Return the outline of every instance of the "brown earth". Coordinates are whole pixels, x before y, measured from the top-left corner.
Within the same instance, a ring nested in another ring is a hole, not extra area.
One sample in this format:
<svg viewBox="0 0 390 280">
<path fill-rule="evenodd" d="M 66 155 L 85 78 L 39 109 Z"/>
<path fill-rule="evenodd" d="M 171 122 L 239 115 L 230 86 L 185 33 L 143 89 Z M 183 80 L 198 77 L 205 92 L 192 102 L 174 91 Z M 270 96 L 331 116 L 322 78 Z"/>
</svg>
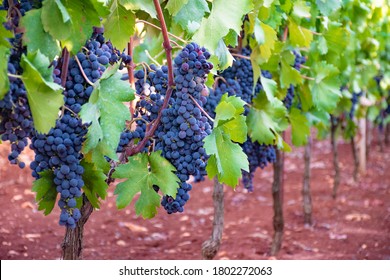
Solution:
<svg viewBox="0 0 390 280">
<path fill-rule="evenodd" d="M 315 141 L 311 166 L 312 170 L 313 227 L 305 227 L 303 223 L 301 187 L 303 175 L 303 148 L 295 148 L 293 152 L 286 155 L 285 191 L 284 196 L 285 230 L 283 246 L 276 258 L 281 259 L 390 259 L 390 149 L 389 145 L 381 154 L 378 144 L 372 144 L 366 174 L 361 176 L 358 183 L 354 182 L 351 175 L 353 167 L 351 149 L 348 143 L 339 142 L 341 181 L 338 198 L 334 200 L 331 196 L 333 177 L 331 148 L 328 141 Z M 162 208 L 153 220 L 144 220 L 134 214 L 133 204 L 125 210 L 118 211 L 115 207 L 114 186 L 110 186 L 108 199 L 103 203 L 101 209 L 93 213 L 85 228 L 85 240 L 84 259 L 201 259 L 201 244 L 210 236 L 213 216 L 212 191 L 212 181 L 207 181 L 195 184 L 191 194 L 191 198 L 182 214 L 167 215 Z M 61 243 L 65 232 L 63 227 L 57 226 L 59 211 L 56 206 L 52 214 L 46 217 L 38 211 L 31 191 L 32 179 L 29 168 L 22 170 L 7 163 L 8 146 L 0 144 L 0 259 L 58 259 L 61 255 Z M 272 167 L 267 167 L 263 171 L 258 170 L 255 177 L 255 191 L 249 194 L 240 186 L 234 191 L 228 186 L 225 190 L 225 226 L 222 244 L 216 259 L 268 259 L 273 232 L 272 221 L 272 198 L 271 194 L 272 174 Z M 28 164 L 33 155 L 29 151 L 23 158 Z"/>
</svg>

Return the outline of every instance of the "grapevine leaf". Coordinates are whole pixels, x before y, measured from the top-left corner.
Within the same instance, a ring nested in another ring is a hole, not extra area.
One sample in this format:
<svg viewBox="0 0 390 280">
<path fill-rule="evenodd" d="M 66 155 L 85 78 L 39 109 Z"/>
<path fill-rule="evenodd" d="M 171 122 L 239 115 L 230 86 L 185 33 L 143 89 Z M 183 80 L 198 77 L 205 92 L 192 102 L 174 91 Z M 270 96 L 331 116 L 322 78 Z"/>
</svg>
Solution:
<svg viewBox="0 0 390 280">
<path fill-rule="evenodd" d="M 317 7 L 324 16 L 328 16 L 339 9 L 340 9 L 341 5 L 342 5 L 341 0 L 316 0 Z"/>
<path fill-rule="evenodd" d="M 289 116 L 292 129 L 292 141 L 293 145 L 297 146 L 301 146 L 306 144 L 308 138 L 307 137 L 310 133 L 309 123 L 308 120 L 305 115 L 304 115 L 296 108 L 292 108 Z"/>
<path fill-rule="evenodd" d="M 257 52 L 252 52 L 251 59 L 255 61 L 256 61 L 257 64 L 263 64 L 263 63 L 268 61 L 272 54 L 272 50 L 273 50 L 275 46 L 275 42 L 277 41 L 277 35 L 275 30 L 270 26 L 262 22 L 260 22 L 260 29 L 261 27 L 263 34 L 264 32 L 264 42 L 260 45 L 257 46 L 252 50 Z M 253 56 L 256 55 L 255 57 Z"/>
<path fill-rule="evenodd" d="M 34 181 L 33 184 L 32 191 L 36 193 L 36 201 L 38 204 L 38 210 L 43 210 L 45 215 L 50 214 L 54 207 L 56 201 L 57 195 L 56 187 L 53 182 L 54 178 L 54 172 L 51 170 L 46 170 L 39 173 L 40 178 Z"/>
<path fill-rule="evenodd" d="M 233 29 L 238 34 L 240 33 L 242 22 L 242 16 L 248 13 L 253 8 L 253 4 L 251 0 L 244 0 L 240 1 L 240 5 L 237 5 L 237 0 L 215 0 L 210 14 L 208 18 L 202 20 L 201 25 L 193 37 L 193 40 L 213 52 L 217 49 L 219 40 L 228 34 L 230 29 Z"/>
<path fill-rule="evenodd" d="M 287 128 L 286 115 L 287 112 L 285 107 L 281 101 L 275 98 L 271 102 L 267 98 L 265 94 L 259 94 L 253 101 L 253 103 L 247 118 L 248 131 L 248 135 L 251 137 L 252 141 L 257 141 L 261 144 L 273 145 L 277 139 L 281 136 L 277 133 L 279 133 Z"/>
<path fill-rule="evenodd" d="M 326 41 L 328 49 L 332 50 L 338 54 L 343 52 L 347 46 L 347 45 L 349 41 L 348 34 L 349 34 L 345 28 L 339 26 L 335 23 L 330 23 L 332 24 L 329 24 L 328 28 L 324 33 L 324 37 Z"/>
<path fill-rule="evenodd" d="M 263 89 L 265 92 L 267 97 L 270 101 L 274 100 L 275 93 L 277 89 L 277 83 L 272 79 L 265 78 L 263 75 L 260 75 L 261 82 Z"/>
<path fill-rule="evenodd" d="M 181 10 L 183 6 L 187 4 L 189 0 L 170 0 L 166 6 L 166 8 L 172 16 L 174 16 Z"/>
<path fill-rule="evenodd" d="M 7 11 L 0 10 L 0 46 L 10 47 L 10 44 L 8 40 L 6 40 L 13 37 L 13 35 L 11 31 L 7 30 L 3 24 L 4 23 L 7 21 Z"/>
<path fill-rule="evenodd" d="M 292 46 L 297 47 L 309 47 L 313 39 L 313 35 L 311 31 L 303 27 L 298 25 L 290 18 L 289 25 L 289 37 L 291 41 Z"/>
<path fill-rule="evenodd" d="M 214 128 L 221 127 L 225 134 L 229 135 L 232 141 L 242 143 L 246 141 L 247 130 L 245 122 L 246 120 L 242 114 L 245 110 L 244 108 L 245 102 L 239 98 L 232 96 L 228 97 L 225 93 L 221 98 L 220 102 L 215 111 L 216 115 L 214 122 Z"/>
<path fill-rule="evenodd" d="M 53 1 L 43 1 L 41 18 L 44 30 L 50 34 L 55 39 L 61 41 L 61 46 L 66 48 L 73 53 L 77 53 L 91 35 L 93 30 L 92 26 L 100 26 L 100 16 L 98 12 L 101 12 L 103 6 L 95 4 L 91 4 L 91 0 L 84 1 L 62 0 L 63 1 L 57 0 Z"/>
<path fill-rule="evenodd" d="M 324 37 L 320 37 L 320 39 L 319 37 L 316 43 L 317 48 L 320 54 L 327 54 L 329 49 L 328 48 L 327 42 L 325 38 Z"/>
<path fill-rule="evenodd" d="M 315 80 L 309 82 L 309 85 L 313 99 L 314 104 L 320 109 L 329 112 L 336 108 L 338 100 L 341 95 L 340 90 L 341 83 L 338 78 L 338 74 L 339 72 L 337 68 L 330 64 L 327 64 L 323 61 L 312 66 L 314 74 Z"/>
<path fill-rule="evenodd" d="M 91 163 L 92 163 L 98 168 L 102 170 L 103 170 L 103 172 L 107 174 L 108 173 L 110 168 L 110 164 L 107 160 L 105 156 L 106 155 L 110 154 L 111 151 L 107 147 L 104 143 L 99 143 L 95 149 L 93 149 L 86 154 L 84 156 L 85 161 Z"/>
<path fill-rule="evenodd" d="M 84 192 L 88 199 L 91 203 L 94 208 L 99 209 L 100 207 L 100 203 L 99 198 L 106 199 L 108 186 L 106 182 L 107 177 L 101 169 L 97 168 L 94 164 L 86 162 L 84 159 L 80 164 L 84 167 L 83 180 L 85 184 L 83 188 Z"/>
<path fill-rule="evenodd" d="M 241 170 L 249 171 L 249 164 L 246 156 L 239 144 L 233 143 L 228 135 L 220 128 L 215 128 L 204 140 L 204 146 L 208 155 L 210 155 L 206 169 L 210 177 L 213 175 L 217 174 L 219 182 L 224 183 L 234 188 L 238 183 L 238 181 L 241 176 Z"/>
<path fill-rule="evenodd" d="M 293 15 L 298 18 L 310 18 L 311 16 L 310 11 L 310 7 L 306 5 L 306 1 L 304 1 L 300 0 L 294 3 L 293 11 Z"/>
<path fill-rule="evenodd" d="M 291 66 L 294 62 L 294 56 L 290 51 L 286 51 L 282 53 L 281 66 L 281 71 L 280 78 L 281 86 L 282 88 L 286 88 L 290 86 L 291 83 L 295 86 L 302 83 L 302 78 L 299 71 L 295 69 L 295 68 Z"/>
<path fill-rule="evenodd" d="M 128 163 L 118 166 L 113 174 L 113 178 L 128 179 L 123 182 L 118 184 L 114 192 L 115 195 L 117 195 L 116 202 L 118 209 L 122 209 L 130 204 L 136 194 L 141 193 L 135 204 L 136 214 L 148 219 L 153 217 L 157 214 L 157 209 L 160 205 L 160 196 L 153 188 L 154 185 L 159 187 L 163 194 L 175 197 L 179 184 L 179 180 L 173 172 L 177 170 L 172 166 L 170 162 L 161 156 L 161 150 L 153 153 L 149 156 L 144 153 L 129 157 Z"/>
<path fill-rule="evenodd" d="M 155 7 L 152 1 L 138 0 L 120 0 L 120 4 L 126 8 L 128 10 L 137 11 L 135 10 L 140 10 L 144 11 L 149 14 L 152 18 L 157 18 L 157 14 L 155 8 Z"/>
<path fill-rule="evenodd" d="M 134 92 L 126 81 L 121 80 L 121 74 L 117 70 L 119 65 L 109 66 L 103 74 L 100 80 L 96 81 L 94 85 L 94 90 L 91 95 L 89 103 L 83 105 L 80 115 L 84 122 L 91 123 L 90 127 L 88 128 L 87 139 L 83 147 L 83 152 L 87 153 L 92 149 L 99 147 L 104 147 L 107 156 L 115 160 L 117 159 L 116 152 L 122 130 L 126 121 L 130 119 L 130 114 L 128 108 L 122 103 L 134 100 Z M 101 146 L 102 142 L 105 145 Z"/>
<path fill-rule="evenodd" d="M 235 46 L 238 44 L 238 35 L 234 30 L 230 30 L 228 34 L 224 37 L 224 41 L 226 45 Z"/>
<path fill-rule="evenodd" d="M 34 52 L 38 50 L 43 54 L 49 58 L 49 60 L 53 60 L 55 56 L 59 54 L 60 48 L 56 40 L 48 33 L 44 31 L 43 26 L 41 21 L 41 17 L 42 9 L 32 10 L 25 15 L 21 20 L 21 24 L 26 30 L 23 36 L 23 41 L 27 46 L 29 52 Z"/>
<path fill-rule="evenodd" d="M 214 128 L 211 134 L 207 136 L 204 140 L 206 152 L 210 157 L 208 161 L 206 169 L 208 174 L 211 178 L 218 174 L 218 180 L 232 187 L 236 186 L 241 175 L 241 169 L 248 171 L 248 162 L 245 153 L 243 153 L 242 148 L 235 142 L 242 143 L 246 141 L 247 132 L 245 118 L 242 114 L 245 111 L 243 106 L 246 103 L 239 98 L 234 96 L 227 97 L 229 96 L 225 93 L 215 110 L 216 114 L 214 122 Z"/>
<path fill-rule="evenodd" d="M 232 65 L 234 59 L 232 55 L 229 51 L 226 45 L 222 39 L 221 39 L 218 44 L 218 48 L 216 49 L 215 54 L 218 58 L 219 63 L 219 67 L 222 69 L 224 69 Z"/>
<path fill-rule="evenodd" d="M 135 17 L 134 13 L 130 10 L 125 10 L 127 9 L 116 0 L 113 1 L 110 9 L 111 13 L 107 18 L 105 22 L 103 22 L 105 30 L 105 34 L 117 48 L 121 50 L 126 48 L 128 42 L 130 37 L 134 34 L 135 28 Z"/>
<path fill-rule="evenodd" d="M 0 45 L 0 100 L 2 100 L 7 93 L 9 89 L 9 81 L 7 73 L 8 73 L 8 64 L 9 50 L 7 47 L 3 46 Z"/>
<path fill-rule="evenodd" d="M 52 68 L 48 68 L 50 63 L 47 57 L 41 54 L 39 51 L 35 53 L 29 53 L 28 56 L 22 55 L 21 65 L 24 70 L 22 77 L 22 79 L 27 91 L 27 96 L 34 122 L 34 126 L 37 131 L 41 133 L 47 133 L 51 128 L 55 126 L 55 122 L 58 117 L 59 108 L 64 104 L 64 101 L 62 93 L 63 88 L 59 85 L 53 82 L 52 81 Z"/>
<path fill-rule="evenodd" d="M 174 21 L 179 24 L 182 28 L 190 33 L 194 33 L 200 26 L 201 21 L 205 14 L 210 12 L 208 5 L 206 0 L 192 0 L 182 7 L 180 10 L 174 17 Z"/>
</svg>

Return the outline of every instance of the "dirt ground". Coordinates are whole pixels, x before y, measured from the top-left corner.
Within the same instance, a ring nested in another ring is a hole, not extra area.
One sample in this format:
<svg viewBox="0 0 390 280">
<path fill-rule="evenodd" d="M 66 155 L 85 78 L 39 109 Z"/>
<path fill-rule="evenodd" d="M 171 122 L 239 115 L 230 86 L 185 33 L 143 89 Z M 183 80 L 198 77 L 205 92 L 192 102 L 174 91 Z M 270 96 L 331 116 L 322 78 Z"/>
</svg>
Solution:
<svg viewBox="0 0 390 280">
<path fill-rule="evenodd" d="M 372 144 L 366 173 L 355 183 L 352 178 L 352 156 L 350 144 L 339 141 L 341 180 L 338 198 L 334 200 L 331 196 L 333 177 L 331 146 L 328 141 L 315 141 L 311 165 L 312 171 L 313 227 L 305 227 L 303 223 L 302 197 L 301 193 L 303 173 L 303 148 L 294 148 L 293 152 L 286 154 L 284 203 L 285 231 L 282 249 L 276 259 L 390 259 L 390 149 L 388 145 L 382 154 L 377 143 Z M 201 244 L 210 236 L 213 216 L 212 191 L 212 182 L 208 180 L 201 183 L 194 184 L 190 199 L 183 214 L 168 215 L 162 208 L 153 220 L 145 220 L 135 215 L 133 205 L 119 212 L 115 207 L 114 186 L 110 186 L 108 199 L 104 202 L 100 210 L 93 213 L 86 225 L 84 259 L 201 259 Z M 22 170 L 7 163 L 8 145 L 2 143 L 0 150 L 0 259 L 58 259 L 61 255 L 61 244 L 65 229 L 58 225 L 59 210 L 55 207 L 53 213 L 46 217 L 38 211 L 31 191 L 32 181 L 29 168 Z M 253 193 L 248 193 L 240 186 L 234 192 L 230 187 L 225 188 L 225 225 L 222 244 L 216 259 L 268 259 L 273 234 L 272 219 L 273 214 L 271 190 L 272 178 L 272 166 L 262 170 L 258 170 L 255 177 L 255 189 Z M 32 152 L 27 152 L 23 159 L 28 163 L 32 158 Z"/>
</svg>

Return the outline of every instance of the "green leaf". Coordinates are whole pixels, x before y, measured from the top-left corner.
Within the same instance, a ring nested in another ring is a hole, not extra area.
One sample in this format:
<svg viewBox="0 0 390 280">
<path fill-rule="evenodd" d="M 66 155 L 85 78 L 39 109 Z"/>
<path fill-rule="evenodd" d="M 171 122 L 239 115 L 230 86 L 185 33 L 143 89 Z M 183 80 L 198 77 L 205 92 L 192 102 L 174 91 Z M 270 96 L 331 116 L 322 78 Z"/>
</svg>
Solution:
<svg viewBox="0 0 390 280">
<path fill-rule="evenodd" d="M 292 14 L 296 17 L 299 18 L 311 18 L 310 7 L 306 5 L 306 1 L 299 0 L 294 3 L 293 12 Z"/>
<path fill-rule="evenodd" d="M 27 46 L 28 52 L 34 52 L 40 50 L 40 52 L 49 58 L 49 60 L 53 60 L 60 52 L 60 48 L 56 40 L 48 33 L 44 31 L 43 26 L 41 21 L 41 17 L 42 9 L 28 11 L 21 21 L 21 25 L 25 28 L 25 32 L 23 35 L 23 43 Z"/>
<path fill-rule="evenodd" d="M 210 12 L 208 5 L 206 0 L 192 0 L 182 7 L 180 10 L 174 17 L 174 21 L 179 24 L 182 28 L 190 33 L 194 33 L 200 26 L 202 20 L 205 14 Z"/>
<path fill-rule="evenodd" d="M 224 37 L 224 41 L 227 46 L 231 46 L 233 47 L 238 45 L 238 35 L 234 30 L 230 30 L 228 34 Z"/>
<path fill-rule="evenodd" d="M 274 100 L 275 93 L 277 89 L 277 83 L 272 79 L 265 78 L 262 74 L 260 77 L 260 78 L 263 89 L 265 92 L 267 97 L 270 101 Z"/>
<path fill-rule="evenodd" d="M 298 25 L 290 18 L 289 23 L 289 36 L 291 43 L 292 46 L 297 47 L 309 47 L 313 39 L 313 35 L 311 31 L 310 30 Z"/>
<path fill-rule="evenodd" d="M 103 143 L 99 143 L 95 149 L 93 149 L 86 154 L 84 154 L 84 159 L 86 162 L 94 164 L 96 168 L 100 169 L 106 174 L 109 172 L 110 168 L 110 164 L 107 160 L 105 156 L 106 155 L 110 153 L 110 149 L 107 149 L 105 144 Z"/>
<path fill-rule="evenodd" d="M 328 29 L 324 32 L 323 36 L 326 40 L 328 49 L 329 49 L 339 54 L 344 52 L 348 44 L 349 40 L 349 34 L 347 30 L 345 28 L 338 26 L 338 24 L 331 22 L 333 23 L 329 24 Z"/>
<path fill-rule="evenodd" d="M 126 10 L 126 8 L 120 4 L 117 0 L 114 0 L 110 8 L 111 13 L 103 23 L 105 30 L 105 36 L 111 40 L 112 44 L 120 50 L 126 49 L 130 37 L 134 34 L 135 28 L 135 17 L 134 13 L 130 10 Z"/>
<path fill-rule="evenodd" d="M 223 69 L 227 68 L 232 65 L 234 59 L 223 40 L 221 39 L 218 44 L 218 48 L 216 49 L 215 54 L 218 58 L 220 68 Z"/>
<path fill-rule="evenodd" d="M 51 170 L 46 170 L 39 173 L 40 178 L 34 181 L 33 184 L 32 191 L 36 193 L 36 200 L 38 204 L 38 210 L 44 210 L 44 215 L 50 214 L 53 209 L 56 202 L 57 194 L 56 188 L 53 182 L 54 178 L 54 172 Z"/>
<path fill-rule="evenodd" d="M 61 41 L 61 46 L 66 48 L 74 54 L 78 52 L 85 43 L 90 37 L 93 31 L 93 26 L 100 26 L 100 15 L 96 9 L 97 9 L 101 12 L 103 6 L 91 4 L 90 0 L 83 1 L 63 0 L 56 0 L 52 1 L 43 1 L 41 19 L 44 30 L 50 34 L 55 39 Z"/>
<path fill-rule="evenodd" d="M 249 167 L 246 156 L 241 147 L 235 142 L 242 143 L 246 141 L 247 133 L 245 120 L 245 116 L 241 115 L 245 112 L 244 105 L 246 103 L 237 97 L 224 94 L 222 97 L 220 102 L 216 108 L 216 116 L 214 122 L 214 128 L 211 134 L 207 136 L 204 140 L 206 152 L 210 157 L 208 161 L 206 169 L 210 179 L 217 175 L 219 181 L 228 185 L 234 187 L 238 184 L 238 180 L 241 176 L 241 169 L 247 171 Z"/>
<path fill-rule="evenodd" d="M 116 152 L 120 137 L 126 121 L 130 119 L 130 114 L 129 109 L 122 103 L 134 100 L 134 92 L 126 81 L 121 80 L 121 75 L 117 70 L 119 65 L 115 65 L 107 68 L 100 80 L 96 81 L 94 85 L 94 90 L 91 95 L 89 103 L 83 105 L 80 114 L 83 121 L 91 124 L 88 129 L 87 139 L 83 147 L 83 152 L 86 153 L 98 147 L 104 148 L 106 154 L 103 154 L 115 160 L 117 159 Z"/>
<path fill-rule="evenodd" d="M 157 15 L 153 1 L 137 0 L 120 0 L 120 4 L 126 8 L 128 10 L 137 11 L 135 10 L 140 10 L 144 11 L 149 14 L 152 18 L 157 18 Z"/>
<path fill-rule="evenodd" d="M 8 40 L 8 39 L 13 37 L 13 33 L 11 31 L 7 30 L 3 24 L 3 23 L 7 22 L 7 11 L 0 10 L 0 47 L 3 46 L 8 48 L 11 46 Z"/>
<path fill-rule="evenodd" d="M 246 141 L 247 130 L 245 121 L 246 121 L 245 117 L 242 115 L 245 111 L 244 107 L 245 103 L 242 99 L 234 96 L 229 96 L 225 93 L 221 98 L 220 102 L 216 108 L 215 112 L 216 116 L 214 122 L 214 128 L 219 127 L 223 129 L 225 134 L 229 135 L 230 139 L 235 142 L 242 143 Z"/>
<path fill-rule="evenodd" d="M 295 86 L 302 83 L 302 78 L 299 71 L 295 69 L 292 65 L 294 64 L 295 56 L 289 51 L 285 51 L 282 53 L 281 64 L 281 71 L 280 78 L 281 88 L 287 88 L 292 84 Z"/>
<path fill-rule="evenodd" d="M 9 50 L 8 48 L 4 46 L 0 46 L 0 100 L 2 100 L 9 90 L 9 81 L 7 73 L 8 73 L 8 66 Z"/>
<path fill-rule="evenodd" d="M 292 108 L 289 116 L 292 129 L 292 141 L 293 145 L 297 146 L 301 146 L 306 144 L 307 142 L 308 136 L 310 133 L 310 129 L 308 120 L 305 115 L 301 113 L 301 111 L 296 108 Z"/>
<path fill-rule="evenodd" d="M 282 137 L 278 134 L 287 128 L 288 124 L 286 120 L 286 114 L 287 112 L 285 107 L 281 101 L 275 98 L 271 101 L 268 100 L 265 94 L 258 94 L 258 96 L 253 100 L 253 104 L 247 117 L 248 134 L 253 141 L 257 141 L 261 144 L 273 145 Z"/>
<path fill-rule="evenodd" d="M 209 17 L 207 19 L 203 19 L 200 27 L 193 37 L 193 40 L 213 52 L 217 49 L 219 40 L 228 34 L 230 29 L 233 29 L 238 34 L 240 33 L 243 15 L 247 14 L 253 8 L 253 4 L 251 0 L 242 0 L 238 6 L 236 0 L 215 0 Z"/>
<path fill-rule="evenodd" d="M 62 94 L 63 88 L 59 85 L 53 82 L 52 81 L 52 73 L 53 69 L 49 67 L 50 63 L 47 57 L 38 52 L 34 53 L 28 53 L 28 56 L 23 55 L 21 61 L 21 65 L 24 71 L 22 77 L 22 79 L 27 91 L 27 96 L 32 114 L 35 129 L 41 133 L 47 133 L 55 124 L 60 107 L 64 104 L 64 99 Z"/>
<path fill-rule="evenodd" d="M 113 174 L 113 178 L 128 179 L 123 182 L 118 184 L 115 190 L 114 194 L 117 195 L 116 202 L 118 208 L 121 209 L 130 204 L 136 194 L 141 193 L 135 204 L 136 214 L 148 219 L 153 217 L 157 214 L 157 209 L 160 205 L 160 196 L 153 188 L 154 185 L 158 186 L 164 195 L 175 197 L 180 181 L 174 173 L 175 169 L 170 162 L 161 156 L 161 151 L 154 152 L 149 156 L 143 153 L 130 157 L 128 163 L 118 166 Z"/>
<path fill-rule="evenodd" d="M 270 26 L 262 22 L 261 21 L 260 26 L 264 35 L 264 42 L 260 45 L 258 45 L 255 49 L 253 48 L 254 52 L 256 49 L 256 52 L 251 54 L 256 55 L 257 57 L 256 59 L 257 63 L 261 64 L 268 61 L 270 58 L 272 54 L 272 50 L 274 49 L 276 41 L 277 41 L 277 35 L 275 30 Z M 251 56 L 252 59 L 252 55 Z"/>
<path fill-rule="evenodd" d="M 338 100 L 341 95 L 340 90 L 341 83 L 338 77 L 339 70 L 331 64 L 327 64 L 323 61 L 312 66 L 313 74 L 315 80 L 309 82 L 309 85 L 313 99 L 314 104 L 320 109 L 330 113 L 336 108 Z"/>
<path fill-rule="evenodd" d="M 166 4 L 166 8 L 172 16 L 175 16 L 182 8 L 184 6 L 188 3 L 189 0 L 169 0 L 167 6 Z"/>
<path fill-rule="evenodd" d="M 241 170 L 249 171 L 249 164 L 247 158 L 240 145 L 232 142 L 229 136 L 225 134 L 221 128 L 213 129 L 212 133 L 204 139 L 204 145 L 206 152 L 210 157 L 207 164 L 206 170 L 210 177 L 218 176 L 219 182 L 226 184 L 234 188 L 238 183 L 241 176 Z"/>
<path fill-rule="evenodd" d="M 317 7 L 324 16 L 328 16 L 339 9 L 340 9 L 341 5 L 342 5 L 341 0 L 316 0 Z"/>
<path fill-rule="evenodd" d="M 99 209 L 100 207 L 100 202 L 99 198 L 106 199 L 108 186 L 106 182 L 107 177 L 101 169 L 97 168 L 94 164 L 86 162 L 84 159 L 81 164 L 84 168 L 83 178 L 84 184 L 83 190 L 88 199 L 91 203 L 94 208 Z"/>
</svg>

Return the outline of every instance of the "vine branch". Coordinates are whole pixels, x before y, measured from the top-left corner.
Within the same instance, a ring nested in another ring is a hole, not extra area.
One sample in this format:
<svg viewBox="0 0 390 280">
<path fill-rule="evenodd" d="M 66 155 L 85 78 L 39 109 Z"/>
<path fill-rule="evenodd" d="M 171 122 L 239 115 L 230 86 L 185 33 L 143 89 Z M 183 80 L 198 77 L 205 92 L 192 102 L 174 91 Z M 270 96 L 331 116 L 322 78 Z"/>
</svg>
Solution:
<svg viewBox="0 0 390 280">
<path fill-rule="evenodd" d="M 61 86 L 64 87 L 65 87 L 66 82 L 67 78 L 70 55 L 69 52 L 66 47 L 62 50 L 62 59 L 61 76 Z"/>
<path fill-rule="evenodd" d="M 130 64 L 126 64 L 127 72 L 128 70 L 129 82 L 130 84 L 132 89 L 135 89 L 134 70 L 135 64 L 134 66 L 133 59 L 133 37 L 131 36 L 127 47 L 128 55 L 132 56 L 131 57 L 131 61 Z M 131 116 L 135 115 L 134 114 L 134 103 L 132 100 L 129 105 L 130 109 Z"/>
</svg>

